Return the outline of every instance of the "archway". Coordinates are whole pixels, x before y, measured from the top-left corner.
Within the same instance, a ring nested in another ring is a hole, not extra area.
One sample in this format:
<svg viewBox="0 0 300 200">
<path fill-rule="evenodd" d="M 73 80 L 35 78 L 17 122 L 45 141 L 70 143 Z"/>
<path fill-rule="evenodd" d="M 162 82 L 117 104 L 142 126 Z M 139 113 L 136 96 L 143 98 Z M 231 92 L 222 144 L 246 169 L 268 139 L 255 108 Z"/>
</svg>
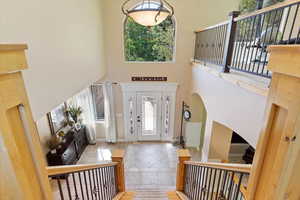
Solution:
<svg viewBox="0 0 300 200">
<path fill-rule="evenodd" d="M 195 147 L 199 149 L 200 150 L 202 150 L 203 145 L 204 141 L 205 128 L 206 126 L 207 112 L 206 108 L 202 99 L 198 94 L 194 93 L 191 98 L 190 110 L 192 114 L 192 116 L 190 120 L 186 125 L 186 136 L 187 144 L 186 142 L 187 147 Z"/>
</svg>

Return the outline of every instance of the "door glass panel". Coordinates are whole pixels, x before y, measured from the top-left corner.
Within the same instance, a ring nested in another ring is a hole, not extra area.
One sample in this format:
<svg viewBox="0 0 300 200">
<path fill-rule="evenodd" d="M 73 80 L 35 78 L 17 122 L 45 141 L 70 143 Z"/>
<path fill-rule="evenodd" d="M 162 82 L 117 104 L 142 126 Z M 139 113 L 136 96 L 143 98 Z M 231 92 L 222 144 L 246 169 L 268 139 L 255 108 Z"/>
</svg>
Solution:
<svg viewBox="0 0 300 200">
<path fill-rule="evenodd" d="M 143 100 L 143 129 L 144 134 L 155 134 L 154 132 L 156 128 L 156 120 L 157 122 L 156 112 L 157 104 L 154 98 L 148 97 L 144 97 Z"/>
</svg>

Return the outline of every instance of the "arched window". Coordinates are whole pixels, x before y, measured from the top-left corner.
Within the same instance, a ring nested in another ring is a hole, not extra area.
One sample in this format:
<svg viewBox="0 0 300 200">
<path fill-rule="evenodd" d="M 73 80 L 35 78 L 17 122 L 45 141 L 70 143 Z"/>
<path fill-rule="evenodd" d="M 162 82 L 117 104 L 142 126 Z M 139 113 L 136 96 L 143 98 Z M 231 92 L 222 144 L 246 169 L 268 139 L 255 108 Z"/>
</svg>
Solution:
<svg viewBox="0 0 300 200">
<path fill-rule="evenodd" d="M 131 62 L 136 62 L 134 61 L 143 62 L 169 62 L 173 61 L 174 57 L 175 39 L 175 24 L 174 20 L 170 17 L 160 24 L 156 26 L 151 27 L 147 27 L 140 25 L 136 23 L 129 17 L 125 20 L 124 29 L 124 42 L 125 60 Z M 154 2 L 152 6 L 156 6 Z"/>
</svg>

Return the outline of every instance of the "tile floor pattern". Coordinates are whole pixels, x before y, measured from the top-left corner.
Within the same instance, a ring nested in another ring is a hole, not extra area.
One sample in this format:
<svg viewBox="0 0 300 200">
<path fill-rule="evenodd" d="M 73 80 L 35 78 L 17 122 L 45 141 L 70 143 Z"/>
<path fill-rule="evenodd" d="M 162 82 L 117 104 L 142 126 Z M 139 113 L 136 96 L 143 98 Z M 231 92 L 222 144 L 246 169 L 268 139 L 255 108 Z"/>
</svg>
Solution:
<svg viewBox="0 0 300 200">
<path fill-rule="evenodd" d="M 178 160 L 177 157 L 177 151 L 178 147 L 170 143 L 156 143 L 152 142 L 130 143 L 107 144 L 102 142 L 95 145 L 89 145 L 85 150 L 77 164 L 90 164 L 111 161 L 111 152 L 115 149 L 125 149 L 125 160 L 124 158 L 125 169 L 126 191 L 137 191 L 135 200 L 143 200 L 158 199 L 163 200 L 167 199 L 166 192 L 174 190 L 176 182 L 176 168 Z M 56 181 L 51 181 L 53 191 L 54 191 L 56 199 L 60 199 L 58 188 Z M 191 150 L 192 160 L 196 161 L 200 161 L 200 152 L 195 150 Z M 66 188 L 62 189 L 67 192 Z M 71 190 L 73 190 L 73 186 L 71 186 Z"/>
</svg>

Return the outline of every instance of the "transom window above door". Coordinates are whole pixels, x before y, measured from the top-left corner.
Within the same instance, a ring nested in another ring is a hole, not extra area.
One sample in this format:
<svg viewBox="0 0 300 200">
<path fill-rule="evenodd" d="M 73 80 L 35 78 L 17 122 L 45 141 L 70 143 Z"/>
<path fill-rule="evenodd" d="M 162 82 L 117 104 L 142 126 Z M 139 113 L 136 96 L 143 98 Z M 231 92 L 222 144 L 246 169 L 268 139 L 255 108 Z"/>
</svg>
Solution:
<svg viewBox="0 0 300 200">
<path fill-rule="evenodd" d="M 148 27 L 137 24 L 131 17 L 127 17 L 124 24 L 124 49 L 125 61 L 130 62 L 171 62 L 174 60 L 175 44 L 175 22 L 173 17 L 169 17 L 164 21 L 156 26 Z M 157 6 L 153 1 L 151 7 L 155 8 Z M 140 4 L 135 7 L 139 8 Z"/>
</svg>

